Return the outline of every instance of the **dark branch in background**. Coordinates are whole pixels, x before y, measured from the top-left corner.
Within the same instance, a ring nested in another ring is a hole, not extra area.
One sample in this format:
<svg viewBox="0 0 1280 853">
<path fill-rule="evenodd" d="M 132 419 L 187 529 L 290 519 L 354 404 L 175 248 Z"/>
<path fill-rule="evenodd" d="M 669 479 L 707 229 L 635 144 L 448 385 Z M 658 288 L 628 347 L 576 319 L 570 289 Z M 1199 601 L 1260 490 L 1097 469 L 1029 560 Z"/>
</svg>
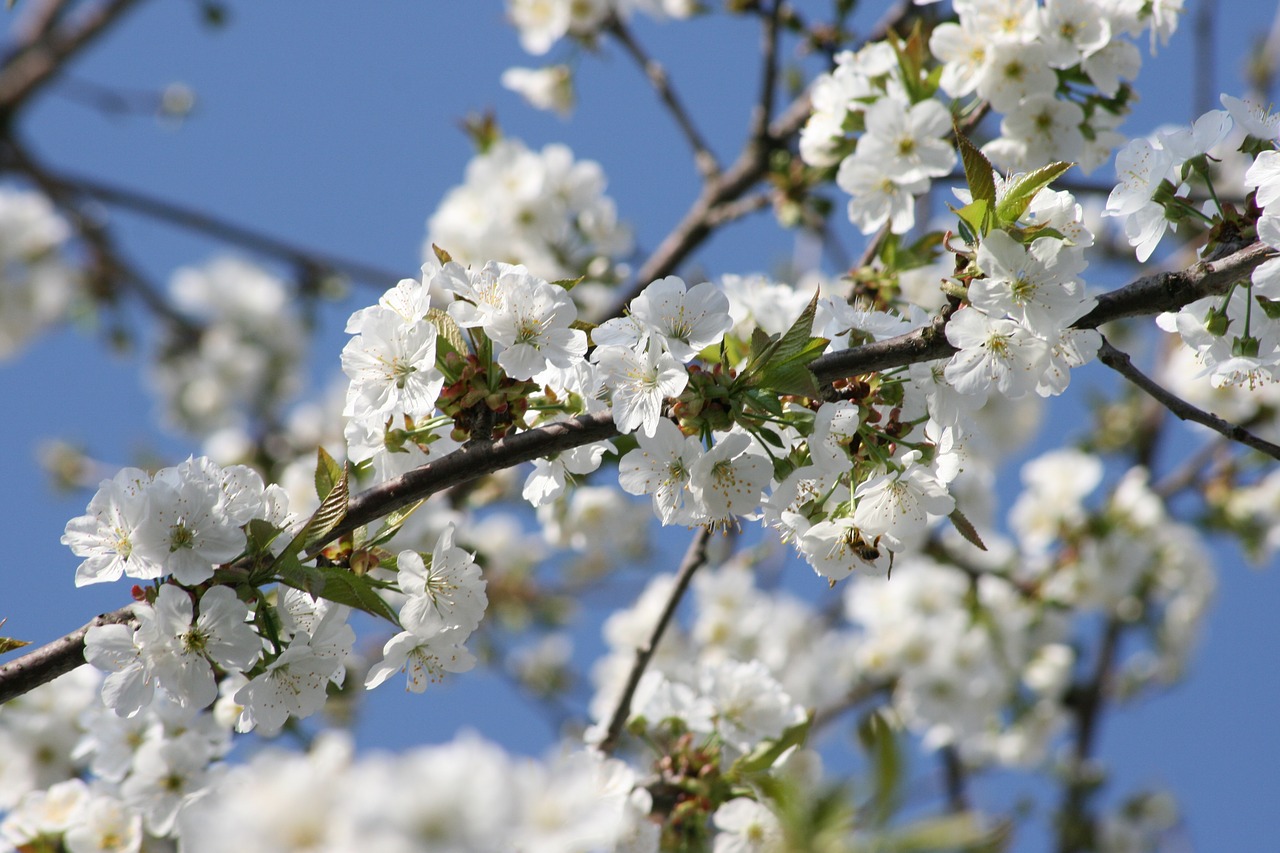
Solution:
<svg viewBox="0 0 1280 853">
<path fill-rule="evenodd" d="M 0 705 L 58 677 L 74 669 L 83 663 L 84 638 L 90 628 L 97 626 L 127 622 L 133 617 L 132 605 L 98 616 L 81 628 L 0 667 Z"/>
<path fill-rule="evenodd" d="M 1097 727 L 1125 624 L 1113 616 L 1107 620 L 1093 673 L 1087 682 L 1076 687 L 1068 697 L 1073 704 L 1076 726 L 1071 775 L 1065 786 L 1064 799 L 1058 819 L 1059 853 L 1073 853 L 1085 849 L 1092 849 L 1088 815 L 1088 799 L 1096 787 L 1087 772 L 1097 732 Z"/>
<path fill-rule="evenodd" d="M 35 42 L 46 37 L 62 18 L 70 5 L 70 0 L 31 0 L 23 4 L 21 16 L 10 31 L 15 37 L 16 46 L 13 52 L 20 48 L 29 46 Z"/>
<path fill-rule="evenodd" d="M 710 536 L 710 526 L 704 526 L 698 530 L 688 548 L 667 601 L 645 645 L 636 649 L 636 656 L 623 689 L 608 723 L 605 736 L 598 748 L 607 755 L 614 750 L 629 716 L 634 692 L 641 678 L 695 573 L 707 560 L 707 546 Z"/>
<path fill-rule="evenodd" d="M 90 267 L 95 273 L 92 289 L 97 296 L 109 298 L 114 294 L 116 283 L 123 283 L 154 313 L 185 335 L 193 337 L 199 335 L 201 329 L 192 320 L 174 309 L 163 296 L 161 289 L 124 256 L 112 239 L 110 232 L 98 221 L 84 212 L 74 191 L 49 176 L 11 136 L 0 145 L 0 154 L 6 162 L 26 175 L 55 205 L 67 218 L 92 254 Z"/>
<path fill-rule="evenodd" d="M 1280 460 L 1280 446 L 1258 437 L 1244 428 L 1202 410 L 1183 400 L 1165 389 L 1134 367 L 1129 356 L 1116 348 L 1103 338 L 1098 354 L 1099 360 L 1154 398 L 1180 419 L 1201 424 L 1236 442 Z"/>
<path fill-rule="evenodd" d="M 619 293 L 606 316 L 620 316 L 628 303 L 653 281 L 674 273 L 680 263 L 705 241 L 712 231 L 712 220 L 719 209 L 741 199 L 767 172 L 770 147 L 747 145 L 736 161 L 723 173 L 708 182 L 683 218 L 639 268 L 630 287 Z M 801 97 L 792 103 L 786 112 L 769 127 L 768 138 L 770 146 L 780 146 L 798 131 L 808 117 L 809 105 L 807 97 Z"/>
<path fill-rule="evenodd" d="M 0 113 L 11 119 L 13 113 L 37 92 L 56 78 L 69 60 L 99 37 L 139 0 L 108 0 L 81 13 L 69 16 L 64 23 L 37 32 L 37 40 L 19 47 L 16 52 L 5 58 L 4 67 L 0 71 Z"/>
<path fill-rule="evenodd" d="M 195 231 L 260 254 L 281 259 L 301 268 L 335 272 L 355 281 L 387 288 L 406 276 L 376 266 L 311 250 L 191 208 L 153 197 L 145 193 L 83 176 L 59 172 L 40 167 L 31 177 L 43 185 L 57 186 L 64 192 L 134 212 L 174 226 Z"/>
<path fill-rule="evenodd" d="M 606 29 L 619 43 L 638 65 L 666 107 L 693 150 L 695 163 L 699 173 L 709 180 L 719 173 L 720 168 L 716 158 L 671 85 L 665 68 L 645 52 L 622 21 L 615 17 L 609 23 Z"/>
<path fill-rule="evenodd" d="M 763 19 L 762 36 L 762 70 L 759 96 L 750 121 L 750 144 L 766 148 L 770 145 L 769 134 L 769 125 L 773 113 L 778 72 L 778 49 L 779 17 L 783 0 L 774 0 Z"/>
<path fill-rule="evenodd" d="M 954 813 L 963 813 L 968 811 L 969 807 L 966 772 L 964 765 L 958 750 L 952 743 L 940 748 L 940 759 L 943 765 L 948 810 Z"/>
</svg>

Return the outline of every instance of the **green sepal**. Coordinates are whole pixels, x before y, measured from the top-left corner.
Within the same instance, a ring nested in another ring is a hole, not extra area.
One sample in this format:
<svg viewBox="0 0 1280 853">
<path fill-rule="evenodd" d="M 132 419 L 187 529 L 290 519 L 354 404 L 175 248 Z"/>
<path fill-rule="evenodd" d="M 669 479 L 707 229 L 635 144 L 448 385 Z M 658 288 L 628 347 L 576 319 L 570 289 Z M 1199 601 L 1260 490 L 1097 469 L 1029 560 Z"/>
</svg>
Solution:
<svg viewBox="0 0 1280 853">
<path fill-rule="evenodd" d="M 447 264 L 453 261 L 453 259 L 450 253 L 432 242 L 431 248 L 434 255 L 441 265 Z"/>
<path fill-rule="evenodd" d="M 1006 187 L 1004 195 L 995 210 L 1000 224 L 1011 224 L 1017 222 L 1026 211 L 1035 196 L 1072 167 L 1073 163 L 1057 161 L 1023 175 Z"/>
</svg>

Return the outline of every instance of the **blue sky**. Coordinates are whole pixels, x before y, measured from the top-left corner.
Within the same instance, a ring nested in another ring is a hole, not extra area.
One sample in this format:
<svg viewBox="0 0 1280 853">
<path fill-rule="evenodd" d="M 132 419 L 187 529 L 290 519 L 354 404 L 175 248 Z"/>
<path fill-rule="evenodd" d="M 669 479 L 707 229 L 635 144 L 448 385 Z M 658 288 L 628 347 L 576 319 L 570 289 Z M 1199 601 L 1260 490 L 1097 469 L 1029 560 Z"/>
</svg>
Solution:
<svg viewBox="0 0 1280 853">
<path fill-rule="evenodd" d="M 457 123 L 470 112 L 493 108 L 503 129 L 533 146 L 565 140 L 579 157 L 601 161 L 622 215 L 634 225 L 640 248 L 653 248 L 696 193 L 695 173 L 680 140 L 636 71 L 616 49 L 580 57 L 579 106 L 571 122 L 534 112 L 496 82 L 505 67 L 538 63 L 522 53 L 497 1 L 319 4 L 280 0 L 272 3 L 232 2 L 229 26 L 214 32 L 200 25 L 195 3 L 146 3 L 72 69 L 76 78 L 128 89 L 154 89 L 179 80 L 195 89 L 198 110 L 180 127 L 143 118 L 107 117 L 50 91 L 24 120 L 26 139 L 49 165 L 173 199 L 294 242 L 412 276 L 417 270 L 425 220 L 447 188 L 459 182 L 471 150 Z M 1280 735 L 1273 714 L 1279 708 L 1280 578 L 1274 570 L 1254 571 L 1230 548 L 1219 550 L 1220 593 L 1188 681 L 1157 699 L 1106 717 L 1100 747 L 1121 790 L 1152 784 L 1173 790 L 1185 810 L 1187 833 L 1198 849 L 1260 849 L 1280 835 Z M 104 460 L 126 465 L 143 448 L 156 446 L 176 460 L 198 449 L 188 438 L 158 431 L 138 354 L 109 355 L 92 327 L 48 333 L 0 367 L 0 392 L 11 407 L 3 426 L 8 478 L 0 498 L 0 536 L 8 544 L 0 609 L 7 634 L 43 643 L 126 601 L 124 584 L 73 589 L 74 557 L 57 542 L 67 519 L 83 511 L 88 494 L 54 495 L 35 455 L 48 438 L 71 438 Z M 554 733 L 502 680 L 474 673 L 424 698 L 385 688 L 373 696 L 360 741 L 382 746 L 447 739 L 459 726 L 471 725 L 513 749 L 539 753 Z M 757 39 L 745 22 L 717 19 L 661 26 L 641 22 L 637 31 L 665 63 L 719 152 L 731 157 L 744 131 L 754 86 L 743 87 Z M 1138 85 L 1144 99 L 1122 130 L 1135 132 L 1192 118 L 1189 18 L 1171 45 L 1147 61 Z M 791 256 L 792 242 L 762 217 L 719 234 L 698 254 L 692 267 L 712 274 L 772 270 Z M 175 267 L 209 259 L 219 246 L 166 226 L 118 213 L 114 219 L 128 254 L 162 283 Z M 1245 0 L 1218 2 L 1217 89 L 1238 93 L 1241 49 L 1265 23 Z M 311 352 L 317 384 L 336 374 L 344 318 L 380 291 L 357 285 L 347 303 L 326 310 Z M 1055 424 L 1079 423 L 1081 410 L 1056 409 Z M 1102 271 L 1092 287 L 1119 285 L 1124 274 Z M 663 548 L 677 554 L 684 548 L 683 532 Z M 997 780 L 992 792 L 1005 797 L 1012 788 Z"/>
</svg>

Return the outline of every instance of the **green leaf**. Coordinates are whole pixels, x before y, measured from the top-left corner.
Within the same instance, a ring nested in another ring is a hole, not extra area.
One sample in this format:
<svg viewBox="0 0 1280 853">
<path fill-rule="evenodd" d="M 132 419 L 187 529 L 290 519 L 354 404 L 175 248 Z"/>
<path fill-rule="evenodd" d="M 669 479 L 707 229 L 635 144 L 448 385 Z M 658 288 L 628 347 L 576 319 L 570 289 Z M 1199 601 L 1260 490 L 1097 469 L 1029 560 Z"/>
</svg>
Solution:
<svg viewBox="0 0 1280 853">
<path fill-rule="evenodd" d="M 776 339 L 765 339 L 758 329 L 753 333 L 752 356 L 740 378 L 752 387 L 777 393 L 813 397 L 820 396 L 820 390 L 815 377 L 806 366 L 823 353 L 829 341 L 811 336 L 818 298 L 817 292 L 789 329 Z"/>
<path fill-rule="evenodd" d="M 585 275 L 570 279 L 563 279 L 550 282 L 553 285 L 558 286 L 567 291 L 571 290 L 583 281 L 585 280 L 586 276 Z"/>
<path fill-rule="evenodd" d="M 991 211 L 991 205 L 985 200 L 976 200 L 962 208 L 953 210 L 961 221 L 961 233 L 968 243 L 976 242 L 968 238 L 966 234 L 973 235 L 977 237 L 985 236 L 991 229 L 993 221 Z"/>
<path fill-rule="evenodd" d="M 363 543 L 362 547 L 371 548 L 383 544 L 391 539 L 400 529 L 407 520 L 427 499 L 423 498 L 407 506 L 399 508 L 386 516 L 383 525 L 376 536 L 367 543 Z"/>
<path fill-rule="evenodd" d="M 335 566 L 324 566 L 314 570 L 321 582 L 319 595 L 329 601 L 358 609 L 385 620 L 399 627 L 398 619 L 395 612 L 377 593 L 376 583 L 366 576 L 357 575 L 345 567 Z"/>
<path fill-rule="evenodd" d="M 349 500 L 348 468 L 344 463 L 340 476 L 309 521 L 304 532 L 306 536 L 303 542 L 303 547 L 308 548 L 323 542 L 346 516 Z"/>
<path fill-rule="evenodd" d="M 443 265 L 452 262 L 453 260 L 452 256 L 445 250 L 433 243 L 431 247 L 434 254 L 438 261 Z"/>
<path fill-rule="evenodd" d="M 31 645 L 30 641 L 25 641 L 7 637 L 0 637 L 0 654 L 4 654 L 26 646 Z"/>
<path fill-rule="evenodd" d="M 983 551 L 987 549 L 976 529 L 959 508 L 954 508 L 949 517 L 956 529 L 966 541 Z"/>
<path fill-rule="evenodd" d="M 322 447 L 317 447 L 317 464 L 314 477 L 315 487 L 317 496 L 322 502 L 326 499 L 339 479 L 343 476 L 343 468 L 339 466 L 335 459 Z"/>
<path fill-rule="evenodd" d="M 286 550 L 277 560 L 273 567 L 281 583 L 304 591 L 315 597 L 321 597 L 324 591 L 325 577 L 319 568 L 302 564 L 298 559 L 296 552 L 291 554 Z M 291 542 L 290 548 L 294 547 Z"/>
<path fill-rule="evenodd" d="M 767 357 L 771 347 L 775 345 L 777 338 L 769 335 L 758 327 L 752 329 L 750 345 L 750 360 L 753 362 Z M 750 363 L 747 369 L 750 370 Z"/>
<path fill-rule="evenodd" d="M 955 124 L 954 133 L 960 153 L 972 202 L 986 201 L 988 208 L 996 206 L 996 191 L 993 166 L 984 154 L 960 131 L 959 126 Z"/>
<path fill-rule="evenodd" d="M 1074 164 L 1060 161 L 1042 167 L 1024 175 L 1007 187 L 1003 197 L 995 210 L 999 224 L 1011 224 L 1016 222 L 1026 211 L 1036 195 L 1071 168 Z"/>
<path fill-rule="evenodd" d="M 900 803 L 904 767 L 902 755 L 895 730 L 880 711 L 873 711 L 863 718 L 858 727 L 859 740 L 871 763 L 872 799 L 868 806 L 868 815 L 875 824 L 884 825 L 892 818 Z"/>
<path fill-rule="evenodd" d="M 784 415 L 782 404 L 777 394 L 771 392 L 753 388 L 746 391 L 744 395 L 746 399 L 754 408 L 780 418 Z"/>
<path fill-rule="evenodd" d="M 768 771 L 784 753 L 793 748 L 805 744 L 811 724 L 811 720 L 806 720 L 788 728 L 775 740 L 766 740 L 757 745 L 753 751 L 735 761 L 729 771 L 729 775 L 738 777 Z"/>
<path fill-rule="evenodd" d="M 461 330 L 451 316 L 445 311 L 438 308 L 430 308 L 427 313 L 427 318 L 436 328 L 439 334 L 457 353 L 462 354 L 469 352 L 466 342 Z"/>
<path fill-rule="evenodd" d="M 266 553 L 270 545 L 280 535 L 281 530 L 264 519 L 251 519 L 246 527 L 247 539 L 246 553 L 250 555 L 258 555 Z"/>
<path fill-rule="evenodd" d="M 790 446 L 775 431 L 765 426 L 761 425 L 754 428 L 754 431 L 763 442 L 777 448 L 786 450 Z"/>
</svg>

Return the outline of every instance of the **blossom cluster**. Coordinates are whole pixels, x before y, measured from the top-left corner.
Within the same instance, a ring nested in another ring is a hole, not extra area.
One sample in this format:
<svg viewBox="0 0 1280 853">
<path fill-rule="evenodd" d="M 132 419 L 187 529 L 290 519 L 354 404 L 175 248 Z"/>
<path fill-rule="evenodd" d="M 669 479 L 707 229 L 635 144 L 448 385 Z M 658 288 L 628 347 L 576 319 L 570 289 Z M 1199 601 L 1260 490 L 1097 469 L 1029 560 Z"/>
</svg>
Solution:
<svg viewBox="0 0 1280 853">
<path fill-rule="evenodd" d="M 292 292 L 278 276 L 247 260 L 230 256 L 217 258 L 202 266 L 181 269 L 173 275 L 169 288 L 175 308 L 199 327 L 194 336 L 189 329 L 173 329 L 162 343 L 151 373 L 151 382 L 164 407 L 166 419 L 201 436 L 230 428 L 242 429 L 268 420 L 275 410 L 269 407 L 299 390 L 299 368 L 305 352 L 303 324 Z"/>
<path fill-rule="evenodd" d="M 432 245 L 444 246 L 462 263 L 481 264 L 490 259 L 522 264 L 538 277 L 551 281 L 586 278 L 582 295 L 618 279 L 624 272 L 617 261 L 631 250 L 632 240 L 628 227 L 619 221 L 613 200 L 605 194 L 605 179 L 598 162 L 576 159 L 565 145 L 551 144 L 536 152 L 515 138 L 498 138 L 468 163 L 463 183 L 447 193 L 430 218 L 422 254 L 429 263 L 434 257 Z"/>
<path fill-rule="evenodd" d="M 638 11 L 659 20 L 687 18 L 698 9 L 698 0 L 506 0 L 507 12 L 512 24 L 517 28 L 522 47 L 529 53 L 537 55 L 546 54 L 559 39 L 567 37 L 590 41 L 614 18 L 625 19 Z"/>
<path fill-rule="evenodd" d="M 811 88 L 812 113 L 800 136 L 800 153 L 806 164 L 824 168 L 838 165 L 836 184 L 850 195 L 848 218 L 867 235 L 886 225 L 893 234 L 903 234 L 915 226 L 915 200 L 928 191 L 932 180 L 948 175 L 956 162 L 955 147 L 947 139 L 955 110 L 977 106 L 1003 114 L 999 136 L 983 146 L 983 153 L 1002 170 L 1033 170 L 1054 161 L 1075 161 L 1087 172 L 1104 163 L 1124 138 L 1115 130 L 1127 110 L 1128 84 L 1141 68 L 1141 53 L 1124 37 L 1150 32 L 1153 42 L 1167 39 L 1176 26 L 1181 4 L 1074 0 L 959 0 L 953 4 L 957 20 L 940 23 L 929 33 L 914 32 L 904 43 L 877 42 L 835 56 L 835 69 L 818 77 Z M 944 94 L 955 100 L 950 111 L 939 98 Z"/>
<path fill-rule="evenodd" d="M 1233 233 L 1254 234 L 1267 247 L 1280 251 L 1280 151 L 1275 150 L 1280 134 L 1280 119 L 1249 101 L 1222 95 L 1223 110 L 1212 110 L 1199 117 L 1190 127 L 1165 130 L 1151 137 L 1132 140 L 1115 158 L 1119 182 L 1108 198 L 1106 214 L 1120 219 L 1140 261 L 1149 258 L 1165 233 L 1186 221 L 1233 229 Z M 1161 329 L 1179 335 L 1213 385 L 1264 385 L 1275 381 L 1280 365 L 1280 261 L 1272 258 L 1258 266 L 1247 281 L 1237 282 L 1225 295 L 1207 297 L 1156 318 Z M 1215 186 L 1215 165 L 1233 154 L 1233 148 L 1251 157 L 1242 185 L 1249 196 L 1243 212 L 1223 203 Z M 1193 183 L 1206 185 L 1211 198 L 1201 206 L 1194 206 L 1188 198 Z"/>
<path fill-rule="evenodd" d="M 156 584 L 135 590 L 134 624 L 97 625 L 86 634 L 86 660 L 106 673 L 102 700 L 120 716 L 133 718 L 159 695 L 183 708 L 199 710 L 212 706 L 221 691 L 235 699 L 238 731 L 278 732 L 290 716 L 304 718 L 320 710 L 330 684 L 342 685 L 355 636 L 347 621 L 351 609 L 334 590 L 325 598 L 314 597 L 306 588 L 322 589 L 329 577 L 305 572 L 296 562 L 297 549 L 285 534 L 292 522 L 281 487 L 264 487 L 258 474 L 245 466 L 222 468 L 203 456 L 151 475 L 129 468 L 102 483 L 86 514 L 69 522 L 63 541 L 84 559 L 77 574 L 77 584 L 104 582 L 127 576 Z M 390 603 L 353 600 L 405 629 L 386 643 L 383 659 L 370 673 L 365 686 L 372 690 L 397 671 L 407 672 L 410 689 L 420 691 L 447 671 L 466 671 L 475 661 L 463 644 L 479 624 L 487 601 L 479 568 L 469 554 L 453 544 L 453 527 L 444 529 L 428 562 L 417 551 L 403 550 L 383 573 L 393 575 L 364 587 L 366 596 L 383 595 Z M 270 596 L 256 588 L 289 574 L 294 587 L 279 586 Z M 333 583 L 358 584 L 344 567 L 332 579 Z"/>
<path fill-rule="evenodd" d="M 59 216 L 48 199 L 40 193 L 6 186 L 0 188 L 0 358 L 9 356 L 39 331 L 64 318 L 78 288 L 76 272 L 63 254 L 71 233 L 66 221 Z"/>
</svg>

